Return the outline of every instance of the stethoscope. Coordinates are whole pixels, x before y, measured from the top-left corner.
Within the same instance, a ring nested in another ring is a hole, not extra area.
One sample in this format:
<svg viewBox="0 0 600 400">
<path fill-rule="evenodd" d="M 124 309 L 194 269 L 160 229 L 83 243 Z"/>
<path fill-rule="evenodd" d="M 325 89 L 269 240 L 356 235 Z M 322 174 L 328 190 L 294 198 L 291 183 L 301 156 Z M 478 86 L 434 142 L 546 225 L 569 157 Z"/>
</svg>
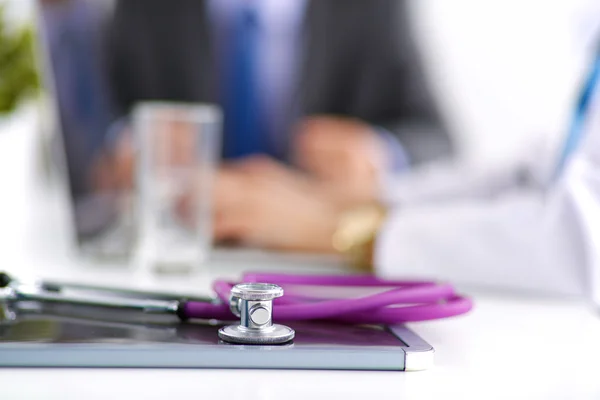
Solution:
<svg viewBox="0 0 600 400">
<path fill-rule="evenodd" d="M 192 319 L 229 321 L 239 318 L 240 323 L 222 327 L 219 331 L 220 339 L 229 343 L 248 344 L 280 344 L 290 342 L 295 336 L 294 330 L 284 325 L 274 324 L 273 319 L 288 321 L 324 320 L 355 324 L 393 324 L 440 319 L 464 314 L 472 309 L 473 304 L 471 300 L 456 293 L 452 285 L 425 281 L 399 281 L 385 280 L 370 276 L 345 276 L 266 274 L 255 273 L 243 275 L 243 283 L 235 284 L 220 280 L 213 282 L 216 298 L 180 298 L 147 292 L 53 282 L 21 282 L 4 273 L 0 273 L 0 305 L 7 316 L 22 303 L 34 302 L 89 306 L 136 311 L 151 315 L 176 315 L 181 321 Z M 364 289 L 377 292 L 359 296 L 330 298 L 320 295 L 309 295 L 310 288 L 319 288 L 330 292 L 342 289 Z"/>
</svg>

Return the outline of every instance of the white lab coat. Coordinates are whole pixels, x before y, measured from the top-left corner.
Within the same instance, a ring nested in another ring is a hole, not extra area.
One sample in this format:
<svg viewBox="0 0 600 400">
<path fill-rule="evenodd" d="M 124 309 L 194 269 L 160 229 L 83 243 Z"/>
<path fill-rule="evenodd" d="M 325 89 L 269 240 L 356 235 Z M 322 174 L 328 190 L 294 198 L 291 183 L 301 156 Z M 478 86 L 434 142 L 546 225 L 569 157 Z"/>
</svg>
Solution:
<svg viewBox="0 0 600 400">
<path fill-rule="evenodd" d="M 527 155 L 508 165 L 482 170 L 472 166 L 432 166 L 424 170 L 398 177 L 387 185 L 386 201 L 396 204 L 381 231 L 376 244 L 375 263 L 378 275 L 390 278 L 409 277 L 447 280 L 459 284 L 524 290 L 564 295 L 589 296 L 600 305 L 600 100 L 600 96 L 596 96 L 591 117 L 588 122 L 584 139 L 558 179 L 551 179 L 557 158 L 556 152 L 530 146 Z"/>
</svg>

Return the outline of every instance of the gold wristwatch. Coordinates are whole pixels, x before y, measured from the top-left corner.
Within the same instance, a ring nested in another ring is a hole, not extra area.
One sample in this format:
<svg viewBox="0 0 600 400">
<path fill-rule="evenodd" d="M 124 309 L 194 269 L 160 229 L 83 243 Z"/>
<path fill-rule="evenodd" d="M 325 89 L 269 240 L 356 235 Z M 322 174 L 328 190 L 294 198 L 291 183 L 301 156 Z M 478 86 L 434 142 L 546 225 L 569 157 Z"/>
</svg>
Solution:
<svg viewBox="0 0 600 400">
<path fill-rule="evenodd" d="M 342 214 L 339 220 L 337 228 L 332 238 L 332 245 L 335 250 L 347 258 L 351 265 L 355 268 L 365 271 L 372 271 L 373 267 L 373 260 L 374 246 L 377 235 L 385 219 L 387 212 L 386 208 L 379 204 L 368 204 L 347 211 Z"/>
</svg>

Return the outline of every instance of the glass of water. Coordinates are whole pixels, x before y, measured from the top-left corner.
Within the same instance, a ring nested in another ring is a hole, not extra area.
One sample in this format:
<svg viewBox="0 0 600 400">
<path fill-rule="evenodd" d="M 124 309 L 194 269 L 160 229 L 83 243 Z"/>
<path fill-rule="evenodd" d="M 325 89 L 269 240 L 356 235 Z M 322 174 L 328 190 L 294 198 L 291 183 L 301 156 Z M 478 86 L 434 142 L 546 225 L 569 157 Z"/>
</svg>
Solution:
<svg viewBox="0 0 600 400">
<path fill-rule="evenodd" d="M 133 114 L 133 125 L 137 143 L 138 157 L 137 177 L 140 257 L 143 265 L 162 272 L 188 271 L 202 264 L 208 258 L 212 245 L 212 211 L 213 181 L 219 158 L 222 114 L 217 106 L 205 104 L 188 104 L 153 102 L 142 102 L 137 105 Z"/>
</svg>

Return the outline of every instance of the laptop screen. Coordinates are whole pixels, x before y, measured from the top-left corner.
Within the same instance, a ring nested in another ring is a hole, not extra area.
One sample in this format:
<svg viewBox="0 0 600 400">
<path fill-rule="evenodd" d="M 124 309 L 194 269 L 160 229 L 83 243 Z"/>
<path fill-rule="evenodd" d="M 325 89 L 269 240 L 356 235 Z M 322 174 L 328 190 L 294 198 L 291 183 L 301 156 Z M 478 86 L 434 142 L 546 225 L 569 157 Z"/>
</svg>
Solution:
<svg viewBox="0 0 600 400">
<path fill-rule="evenodd" d="M 102 243 L 103 251 L 118 254 L 130 247 L 126 235 L 130 235 L 125 227 L 130 219 L 127 195 L 123 187 L 115 184 L 115 172 L 106 167 L 111 165 L 108 148 L 114 149 L 122 126 L 123 114 L 117 111 L 114 87 L 110 82 L 110 40 L 109 35 L 115 2 L 110 0 L 37 0 L 39 40 L 44 60 L 46 84 L 55 105 L 58 133 L 65 160 L 76 233 L 79 244 Z"/>
</svg>

